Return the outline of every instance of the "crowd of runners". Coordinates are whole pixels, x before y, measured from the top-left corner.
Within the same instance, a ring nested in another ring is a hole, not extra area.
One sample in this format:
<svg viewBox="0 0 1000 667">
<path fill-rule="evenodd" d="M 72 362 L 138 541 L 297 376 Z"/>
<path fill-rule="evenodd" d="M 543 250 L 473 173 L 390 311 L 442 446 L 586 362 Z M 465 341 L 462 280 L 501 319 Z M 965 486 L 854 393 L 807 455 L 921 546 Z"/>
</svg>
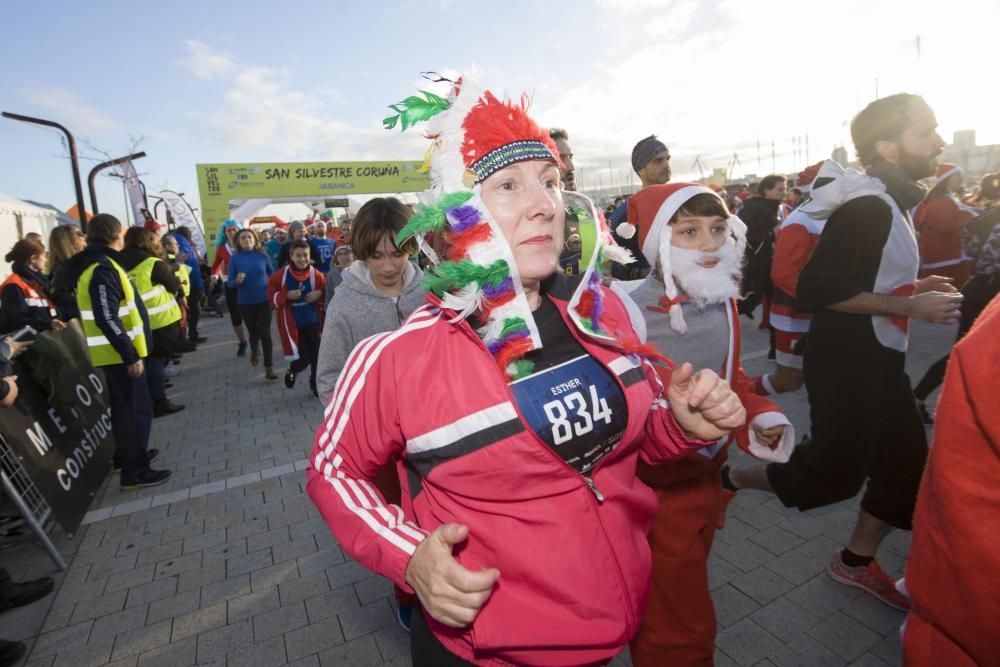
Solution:
<svg viewBox="0 0 1000 667">
<path fill-rule="evenodd" d="M 638 141 L 630 157 L 642 189 L 602 210 L 576 191 L 570 133 L 536 125 L 522 101 L 503 100 L 466 77 L 422 112 L 432 188 L 415 208 L 391 196 L 370 199 L 350 218 L 315 217 L 259 232 L 233 219 L 219 225 L 211 260 L 194 249 L 189 229 L 130 227 L 103 213 L 80 229 L 60 226 L 48 239 L 24 238 L 6 255 L 13 271 L 0 290 L 0 334 L 5 335 L 0 403 L 10 405 L 18 393 L 8 362 L 25 348 L 24 327 L 40 333 L 80 318 L 92 361 L 108 378 L 121 489 L 161 485 L 171 473 L 151 467 L 150 422 L 185 409 L 167 396 L 184 354 L 205 342 L 197 323 L 208 311 L 231 318 L 238 358 L 294 391 L 308 370 L 308 391 L 325 406 L 309 459 L 307 491 L 345 551 L 367 568 L 394 581 L 399 622 L 410 631 L 413 665 L 603 665 L 629 645 L 633 665 L 710 665 L 717 624 L 708 581 L 708 557 L 730 500 L 744 489 L 759 489 L 804 512 L 863 494 L 853 533 L 829 561 L 828 576 L 908 613 L 903 639 L 907 665 L 991 664 L 997 648 L 981 627 L 997 612 L 990 585 L 1000 548 L 966 505 L 991 513 L 996 467 L 995 384 L 979 362 L 997 359 L 998 306 L 983 314 L 1000 287 L 1000 175 L 987 173 L 968 195 L 958 166 L 937 161 L 943 147 L 932 108 L 918 95 L 898 94 L 869 103 L 850 123 L 860 170 L 825 160 L 790 178 L 773 174 L 748 187 L 672 182 L 669 147 L 653 134 Z M 959 353 L 940 359 L 914 387 L 904 371 L 910 320 L 958 325 Z M 768 329 L 775 371 L 749 378 L 741 365 L 741 323 Z M 915 531 L 905 579 L 896 582 L 878 566 L 878 547 L 891 530 Z M 770 396 L 804 387 L 811 407 L 808 433 L 798 433 Z M 0 575 L 0 593 L 23 605 L 52 590 L 50 580 L 14 585 Z M 749 467 L 728 466 L 728 447 L 738 446 L 760 463 Z M 940 407 L 932 417 L 926 400 L 945 381 Z M 425 100 L 412 97 L 391 107 L 398 112 Z M 285 364 L 275 362 L 274 327 Z M 936 421 L 932 450 L 924 428 Z"/>
</svg>

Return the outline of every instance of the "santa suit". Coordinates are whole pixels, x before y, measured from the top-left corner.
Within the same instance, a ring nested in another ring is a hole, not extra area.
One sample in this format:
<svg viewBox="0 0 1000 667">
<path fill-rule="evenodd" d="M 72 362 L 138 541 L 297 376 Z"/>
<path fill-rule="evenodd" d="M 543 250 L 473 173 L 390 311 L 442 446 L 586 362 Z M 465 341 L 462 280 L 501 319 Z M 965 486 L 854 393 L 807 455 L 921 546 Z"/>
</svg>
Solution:
<svg viewBox="0 0 1000 667">
<path fill-rule="evenodd" d="M 771 277 L 774 284 L 773 297 L 771 303 L 770 322 L 775 331 L 777 364 L 802 369 L 802 354 L 795 351 L 796 346 L 809 330 L 811 314 L 798 308 L 795 299 L 799 275 L 811 256 L 819 240 L 825 221 L 809 216 L 807 206 L 795 209 L 781 224 L 776 235 L 776 244 L 771 269 Z"/>
<path fill-rule="evenodd" d="M 689 332 L 682 336 L 671 329 L 663 302 L 663 284 L 650 275 L 630 292 L 631 302 L 627 304 L 637 333 L 679 363 L 698 360 L 677 354 L 680 341 L 709 352 L 702 357 L 720 360 L 714 370 L 729 381 L 746 408 L 748 423 L 764 428 L 785 424 L 785 433 L 774 450 L 758 443 L 755 435 L 747 426 L 711 446 L 666 465 L 638 464 L 638 477 L 656 492 L 661 505 L 649 536 L 653 557 L 653 577 L 650 598 L 640 630 L 631 644 L 631 658 L 636 667 L 655 666 L 712 665 L 717 622 L 708 584 L 708 559 L 714 536 L 725 510 L 719 471 L 728 458 L 728 445 L 734 441 L 751 454 L 770 461 L 786 461 L 795 443 L 793 428 L 777 406 L 754 392 L 753 381 L 744 373 L 740 360 L 740 325 L 734 300 L 702 309 L 682 303 Z M 659 367 L 661 381 L 669 384 L 671 370 Z M 621 294 L 623 290 L 617 282 L 613 288 Z M 716 339 L 706 342 L 714 330 Z M 718 327 L 720 319 L 729 326 Z"/>
<path fill-rule="evenodd" d="M 995 362 L 1000 356 L 1000 296 L 985 309 L 969 333 L 953 348 L 938 408 L 934 437 L 919 493 L 914 517 L 913 538 L 905 580 L 912 602 L 903 637 L 904 664 L 913 667 L 996 665 L 1000 651 L 995 625 L 1000 615 L 1000 539 L 995 520 L 1000 509 L 1000 453 L 1000 419 L 995 408 L 998 386 Z"/>
<path fill-rule="evenodd" d="M 955 287 L 962 287 L 971 275 L 972 260 L 964 254 L 962 246 L 962 234 L 965 227 L 975 216 L 974 212 L 963 206 L 953 194 L 947 193 L 923 201 L 917 207 L 913 216 L 914 226 L 919 235 L 918 242 L 921 262 L 920 271 L 921 278 L 931 275 L 940 275 L 954 278 Z"/>
</svg>

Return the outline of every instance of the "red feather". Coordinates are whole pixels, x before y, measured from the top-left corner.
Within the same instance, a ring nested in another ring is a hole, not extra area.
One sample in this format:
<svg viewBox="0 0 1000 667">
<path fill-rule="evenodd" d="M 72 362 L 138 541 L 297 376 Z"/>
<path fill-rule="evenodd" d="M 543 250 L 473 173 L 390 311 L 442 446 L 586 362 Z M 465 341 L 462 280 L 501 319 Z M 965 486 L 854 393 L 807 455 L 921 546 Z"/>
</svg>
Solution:
<svg viewBox="0 0 1000 667">
<path fill-rule="evenodd" d="M 449 247 L 447 253 L 447 258 L 452 261 L 457 261 L 466 257 L 470 246 L 488 240 L 492 234 L 488 224 L 483 223 L 479 223 L 458 234 L 448 234 Z"/>
<path fill-rule="evenodd" d="M 590 290 L 586 290 L 581 295 L 581 297 L 577 307 L 577 311 L 580 316 L 586 318 L 591 317 L 594 311 L 595 295 Z"/>
<path fill-rule="evenodd" d="M 558 164 L 559 153 L 547 130 L 542 129 L 526 113 L 530 101 L 527 95 L 523 95 L 518 105 L 509 100 L 502 102 L 487 90 L 463 121 L 464 137 L 462 148 L 462 154 L 465 165 L 470 166 L 490 151 L 515 141 L 534 140 L 544 143 L 549 149 Z"/>
<path fill-rule="evenodd" d="M 501 348 L 497 353 L 495 357 L 501 370 L 506 373 L 507 366 L 512 362 L 522 357 L 532 349 L 532 342 L 530 338 L 521 338 L 515 340 Z"/>
</svg>

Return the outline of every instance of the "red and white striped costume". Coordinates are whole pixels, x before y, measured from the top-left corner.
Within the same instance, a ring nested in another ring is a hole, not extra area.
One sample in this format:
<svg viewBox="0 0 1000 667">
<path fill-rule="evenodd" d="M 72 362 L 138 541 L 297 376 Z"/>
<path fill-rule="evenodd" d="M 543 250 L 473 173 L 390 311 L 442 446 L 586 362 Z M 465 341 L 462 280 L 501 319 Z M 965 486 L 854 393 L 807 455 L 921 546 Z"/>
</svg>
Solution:
<svg viewBox="0 0 1000 667">
<path fill-rule="evenodd" d="M 775 331 L 776 361 L 782 366 L 802 368 L 802 356 L 794 351 L 797 343 L 808 331 L 812 314 L 797 309 L 795 303 L 796 287 L 799 275 L 811 256 L 818 242 L 826 220 L 811 217 L 801 206 L 786 218 L 777 230 L 775 253 L 772 261 L 771 276 L 775 287 L 771 305 L 770 322 Z"/>
</svg>

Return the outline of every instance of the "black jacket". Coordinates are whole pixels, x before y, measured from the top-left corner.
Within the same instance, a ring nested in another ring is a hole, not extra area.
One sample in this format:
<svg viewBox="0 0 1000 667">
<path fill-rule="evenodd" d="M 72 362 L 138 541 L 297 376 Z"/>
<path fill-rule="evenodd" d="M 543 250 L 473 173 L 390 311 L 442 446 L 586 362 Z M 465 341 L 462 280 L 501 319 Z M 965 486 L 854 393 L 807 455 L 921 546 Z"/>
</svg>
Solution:
<svg viewBox="0 0 1000 667">
<path fill-rule="evenodd" d="M 778 216 L 780 201 L 757 196 L 747 199 L 739 211 L 738 216 L 747 226 L 747 242 L 741 289 L 743 298 L 739 303 L 739 311 L 744 314 L 751 313 L 765 296 L 770 297 L 774 285 L 770 276 L 774 250 L 776 229 L 779 223 Z"/>
<path fill-rule="evenodd" d="M 27 303 L 25 294 L 18 285 L 10 283 L 5 286 L 0 294 L 0 333 L 7 334 L 15 331 L 27 325 L 32 327 L 38 332 L 49 331 L 52 327 L 52 316 L 48 306 L 31 305 Z M 45 277 L 33 271 L 21 262 L 12 262 L 12 272 L 20 277 L 44 297 L 48 297 L 48 282 Z"/>
</svg>

